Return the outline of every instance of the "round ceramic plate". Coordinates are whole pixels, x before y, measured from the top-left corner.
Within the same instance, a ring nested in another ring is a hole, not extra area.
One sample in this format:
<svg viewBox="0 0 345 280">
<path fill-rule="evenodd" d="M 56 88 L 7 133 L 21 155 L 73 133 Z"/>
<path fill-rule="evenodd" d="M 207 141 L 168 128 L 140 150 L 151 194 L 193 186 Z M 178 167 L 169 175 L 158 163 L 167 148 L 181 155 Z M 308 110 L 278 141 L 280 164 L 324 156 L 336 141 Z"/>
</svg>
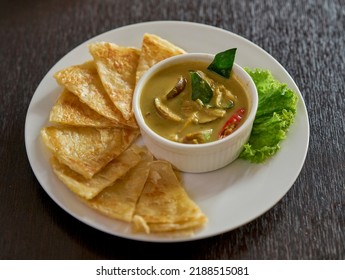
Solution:
<svg viewBox="0 0 345 280">
<path fill-rule="evenodd" d="M 309 141 L 309 126 L 308 117 L 302 95 L 293 80 L 287 72 L 275 59 L 262 49 L 249 41 L 228 31 L 205 25 L 187 22 L 162 21 L 136 24 L 119 28 L 105 33 L 91 39 L 72 50 L 53 66 L 42 80 L 32 98 L 27 114 L 25 128 L 25 141 L 27 153 L 32 169 L 41 185 L 48 194 L 60 207 L 79 220 L 92 227 L 110 234 L 130 239 L 155 242 L 176 242 L 200 239 L 220 234 L 232 230 L 249 222 L 266 212 L 278 202 L 289 190 L 298 176 L 305 160 Z M 83 63 L 91 58 L 87 47 L 88 43 L 95 41 L 104 41 L 113 42 L 119 45 L 140 47 L 143 33 L 150 33 L 155 34 L 179 46 L 189 52 L 199 52 L 216 53 L 231 48 L 237 47 L 236 62 L 244 67 L 269 69 L 277 79 L 286 84 L 298 94 L 299 99 L 295 121 L 290 128 L 287 138 L 282 142 L 280 151 L 271 159 L 262 164 L 252 164 L 243 160 L 237 160 L 226 167 L 216 171 L 202 174 L 183 174 L 183 178 L 187 191 L 192 199 L 198 204 L 210 220 L 205 227 L 191 236 L 174 237 L 153 235 L 137 234 L 132 233 L 129 224 L 108 218 L 89 208 L 85 205 L 59 181 L 50 168 L 49 161 L 50 155 L 40 139 L 40 129 L 47 125 L 50 111 L 62 89 L 56 82 L 52 75 L 57 71 L 69 66 Z"/>
</svg>

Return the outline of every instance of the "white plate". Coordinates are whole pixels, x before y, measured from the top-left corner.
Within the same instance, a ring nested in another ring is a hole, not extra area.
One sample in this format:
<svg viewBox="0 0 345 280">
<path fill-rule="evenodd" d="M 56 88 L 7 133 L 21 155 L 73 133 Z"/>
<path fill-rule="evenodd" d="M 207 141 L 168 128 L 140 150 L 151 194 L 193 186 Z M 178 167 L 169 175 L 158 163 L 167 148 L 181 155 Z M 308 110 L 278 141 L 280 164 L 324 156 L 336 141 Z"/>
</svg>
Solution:
<svg viewBox="0 0 345 280">
<path fill-rule="evenodd" d="M 42 80 L 32 98 L 27 114 L 25 128 L 25 141 L 28 157 L 34 173 L 41 185 L 48 194 L 57 204 L 74 217 L 88 225 L 110 234 L 130 239 L 157 242 L 174 242 L 199 239 L 208 237 L 232 230 L 249 222 L 261 215 L 275 205 L 287 192 L 291 187 L 299 174 L 306 156 L 309 140 L 309 127 L 308 116 L 302 96 L 294 81 L 283 67 L 264 50 L 242 37 L 221 29 L 205 25 L 187 22 L 162 21 L 136 24 L 119 28 L 105 33 L 91 39 L 74 49 L 55 64 Z M 116 43 L 120 45 L 141 47 L 141 38 L 145 32 L 158 35 L 174 43 L 189 52 L 201 52 L 216 53 L 233 47 L 237 47 L 236 62 L 242 66 L 253 68 L 257 67 L 270 70 L 276 78 L 285 83 L 291 88 L 296 91 L 299 97 L 295 122 L 291 127 L 286 140 L 282 142 L 281 149 L 277 155 L 263 164 L 252 164 L 243 160 L 238 160 L 223 169 L 214 172 L 203 174 L 183 174 L 184 181 L 188 192 L 193 200 L 197 202 L 209 219 L 208 225 L 191 237 L 166 237 L 131 233 L 129 224 L 110 219 L 87 207 L 58 180 L 51 170 L 49 163 L 49 155 L 40 138 L 40 131 L 42 127 L 47 125 L 49 113 L 61 90 L 54 79 L 52 74 L 65 67 L 82 63 L 91 58 L 87 46 L 90 41 L 107 41 Z"/>
</svg>

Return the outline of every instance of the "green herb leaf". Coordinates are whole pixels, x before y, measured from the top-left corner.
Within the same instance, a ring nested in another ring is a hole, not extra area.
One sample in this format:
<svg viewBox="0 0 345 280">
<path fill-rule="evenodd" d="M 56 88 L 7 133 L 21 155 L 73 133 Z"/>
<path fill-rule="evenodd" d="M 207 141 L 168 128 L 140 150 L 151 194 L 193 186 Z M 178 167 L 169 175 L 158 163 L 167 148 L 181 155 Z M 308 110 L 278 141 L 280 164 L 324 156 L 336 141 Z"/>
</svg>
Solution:
<svg viewBox="0 0 345 280">
<path fill-rule="evenodd" d="M 234 62 L 237 48 L 233 48 L 217 54 L 216 54 L 214 59 L 207 69 L 212 71 L 226 78 L 229 78 Z"/>
<path fill-rule="evenodd" d="M 211 100 L 213 96 L 213 92 L 210 86 L 207 81 L 202 78 L 196 71 L 190 71 L 191 78 L 192 92 L 192 100 L 197 100 L 197 99 L 201 100 L 203 104 L 208 104 Z"/>
</svg>

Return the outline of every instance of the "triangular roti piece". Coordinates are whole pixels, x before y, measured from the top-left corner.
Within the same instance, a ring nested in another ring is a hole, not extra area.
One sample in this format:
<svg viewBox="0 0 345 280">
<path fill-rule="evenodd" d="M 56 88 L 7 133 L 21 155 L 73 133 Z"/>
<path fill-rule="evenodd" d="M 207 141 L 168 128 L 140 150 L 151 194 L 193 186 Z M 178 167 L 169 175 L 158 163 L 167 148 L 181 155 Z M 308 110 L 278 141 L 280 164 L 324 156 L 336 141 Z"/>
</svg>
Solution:
<svg viewBox="0 0 345 280">
<path fill-rule="evenodd" d="M 52 167 L 54 172 L 57 176 L 69 189 L 80 197 L 87 199 L 91 199 L 94 197 L 104 189 L 114 183 L 118 179 L 124 175 L 133 167 L 138 164 L 141 159 L 140 152 L 138 148 L 134 147 L 130 147 L 109 163 L 102 169 L 91 178 L 87 179 L 83 176 L 69 168 L 67 165 L 60 163 L 54 156 L 51 160 Z"/>
<path fill-rule="evenodd" d="M 141 51 L 138 65 L 136 73 L 136 81 L 137 83 L 144 73 L 155 64 L 167 58 L 177 55 L 186 53 L 185 51 L 177 46 L 166 40 L 156 35 L 146 33 L 143 37 Z"/>
<path fill-rule="evenodd" d="M 51 127 L 46 127 L 41 130 L 41 135 L 46 145 L 61 163 L 65 164 L 70 168 L 86 178 L 90 178 L 112 160 L 124 151 L 138 135 L 138 130 L 132 130 L 120 128 L 102 128 L 80 127 L 59 127 L 49 126 Z"/>
<path fill-rule="evenodd" d="M 200 209 L 189 197 L 187 193 L 178 180 L 170 163 L 163 161 L 154 161 L 150 166 L 150 172 L 146 183 L 136 207 L 135 215 L 133 219 L 134 227 L 134 231 L 157 232 L 164 232 L 181 230 L 194 229 L 204 225 L 207 219 Z"/>
<path fill-rule="evenodd" d="M 125 126 L 138 127 L 133 118 L 130 122 L 124 119 L 120 111 L 116 109 L 106 92 L 99 77 L 96 67 L 92 60 L 81 65 L 72 66 L 64 69 L 56 73 L 54 76 L 58 83 L 66 88 L 77 96 L 78 96 L 81 101 L 100 114 L 109 119 L 117 123 L 121 126 Z"/>
<path fill-rule="evenodd" d="M 137 202 L 144 186 L 150 169 L 149 166 L 152 158 L 147 157 L 129 171 L 126 175 L 119 179 L 112 185 L 106 188 L 94 198 L 91 200 L 86 201 L 87 204 L 107 216 L 113 218 L 128 222 L 132 221 L 133 216 Z"/>
<path fill-rule="evenodd" d="M 113 127 L 118 124 L 99 114 L 84 103 L 80 101 L 80 100 L 77 96 L 66 89 L 64 89 L 52 109 L 50 113 L 49 121 L 57 124 L 77 126 L 107 127 Z"/>
<path fill-rule="evenodd" d="M 140 50 L 135 48 L 119 46 L 115 44 L 106 42 L 101 42 L 97 43 L 89 44 L 89 50 L 94 59 L 100 77 L 104 87 L 110 98 L 126 120 L 133 118 L 132 107 L 132 101 L 135 85 L 135 75 L 139 58 Z"/>
</svg>

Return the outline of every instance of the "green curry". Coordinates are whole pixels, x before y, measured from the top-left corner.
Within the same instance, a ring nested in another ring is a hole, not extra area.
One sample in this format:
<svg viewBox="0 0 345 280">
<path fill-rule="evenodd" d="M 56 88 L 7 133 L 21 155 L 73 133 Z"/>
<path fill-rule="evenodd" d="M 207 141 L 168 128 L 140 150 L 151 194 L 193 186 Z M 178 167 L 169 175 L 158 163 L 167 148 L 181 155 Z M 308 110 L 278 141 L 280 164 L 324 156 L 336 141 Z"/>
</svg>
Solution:
<svg viewBox="0 0 345 280">
<path fill-rule="evenodd" d="M 140 102 L 141 109 L 146 123 L 151 129 L 164 138 L 178 142 L 196 144 L 205 143 L 218 140 L 230 134 L 240 126 L 244 121 L 248 113 L 248 98 L 243 85 L 236 78 L 233 74 L 226 78 L 208 69 L 209 64 L 202 62 L 185 62 L 185 63 L 169 67 L 155 74 L 147 83 L 143 89 Z"/>
</svg>

